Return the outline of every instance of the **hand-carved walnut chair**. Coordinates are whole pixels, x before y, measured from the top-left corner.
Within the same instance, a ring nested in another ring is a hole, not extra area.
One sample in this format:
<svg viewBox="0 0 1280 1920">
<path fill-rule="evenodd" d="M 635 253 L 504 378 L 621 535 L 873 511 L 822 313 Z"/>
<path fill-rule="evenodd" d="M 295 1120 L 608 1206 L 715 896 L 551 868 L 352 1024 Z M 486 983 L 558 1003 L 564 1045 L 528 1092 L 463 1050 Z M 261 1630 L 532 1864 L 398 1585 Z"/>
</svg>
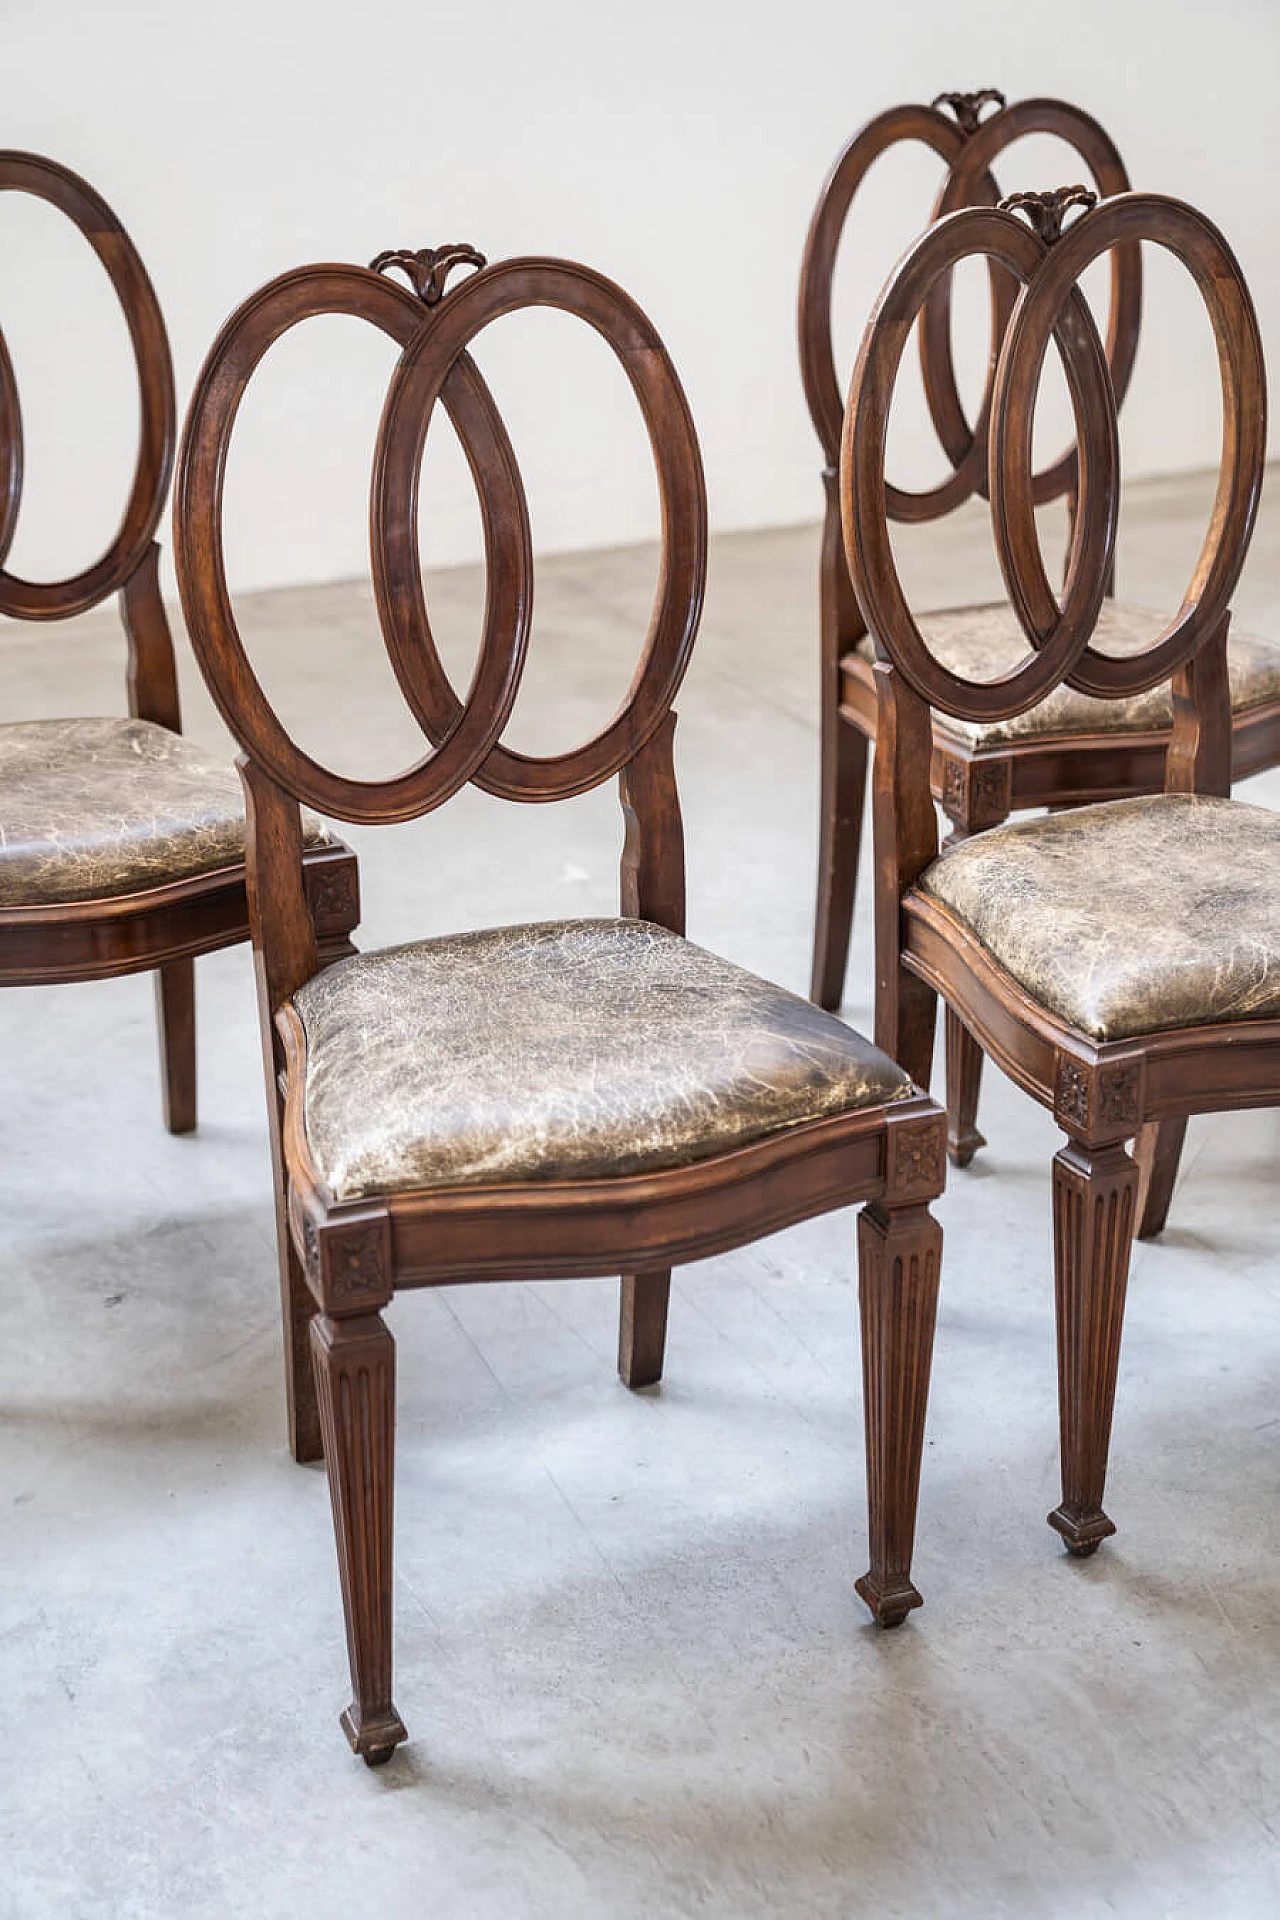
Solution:
<svg viewBox="0 0 1280 1920">
<path fill-rule="evenodd" d="M 1127 193 L 1102 201 L 1053 240 L 1064 194 L 1014 197 L 1040 224 L 1034 232 L 1009 210 L 960 210 L 932 227 L 904 257 L 877 304 L 853 375 L 839 481 L 851 577 L 877 650 L 878 740 L 874 785 L 878 1043 L 927 1085 L 938 993 L 1011 1077 L 1052 1112 L 1068 1138 L 1053 1167 L 1063 1500 L 1049 1519 L 1075 1554 L 1090 1554 L 1113 1529 L 1102 1502 L 1139 1173 L 1125 1147 L 1143 1126 L 1201 1112 L 1280 1104 L 1280 817 L 1230 798 L 1231 710 L 1227 662 L 1228 605 L 1251 539 L 1265 455 L 1265 379 L 1260 339 L 1248 291 L 1226 242 L 1206 219 L 1175 199 Z M 1024 282 L 1002 342 L 992 386 L 988 474 L 997 548 L 1010 599 L 1032 648 L 1012 670 L 978 682 L 955 669 L 910 612 L 892 557 L 884 446 L 890 399 L 909 332 L 931 289 L 968 255 L 991 257 Z M 1211 527 L 1181 606 L 1144 651 L 1101 650 L 1103 595 L 1115 548 L 1119 459 L 1113 379 L 1077 279 L 1104 250 L 1149 240 L 1186 264 L 1212 318 L 1221 369 L 1225 438 Z M 1163 790 L 999 826 L 939 850 L 934 803 L 918 772 L 930 751 L 930 707 L 977 727 L 1012 720 L 1062 685 L 1100 700 L 1139 697 L 1172 675 L 1173 716 Z M 1080 489 L 1061 610 L 1051 590 L 1036 539 L 1030 432 L 1037 388 L 1051 335 L 1065 360 L 1076 423 Z"/>
<path fill-rule="evenodd" d="M 1052 99 L 1028 99 L 1006 107 L 1002 94 L 990 90 L 891 109 L 871 121 L 844 149 L 825 184 L 811 223 L 801 276 L 799 311 L 801 369 L 808 405 L 825 458 L 826 512 L 820 566 L 821 692 L 821 814 L 812 998 L 827 1009 L 841 1004 L 855 894 L 869 745 L 877 736 L 874 652 L 849 579 L 840 528 L 837 476 L 843 409 L 832 342 L 832 277 L 838 245 L 855 196 L 874 160 L 899 143 L 921 141 L 951 168 L 932 216 L 1000 198 L 990 168 L 1011 142 L 1030 134 L 1055 134 L 1077 150 L 1104 196 L 1128 190 L 1122 159 L 1102 127 L 1076 107 Z M 1042 703 L 1010 717 L 976 722 L 937 712 L 929 761 L 933 790 L 959 838 L 999 823 L 1015 810 L 1070 805 L 1159 790 L 1173 715 L 1167 687 L 1106 703 L 1063 683 Z M 986 489 L 985 466 L 990 377 L 976 424 L 970 427 L 959 397 L 950 344 L 950 281 L 936 284 L 921 312 L 918 339 L 927 405 L 954 473 L 923 494 L 886 486 L 887 511 L 896 522 L 939 518 Z M 1232 641 L 1233 767 L 1237 779 L 1280 762 L 1280 646 L 1237 634 Z M 1010 670 L 1020 657 L 1023 639 L 1011 610 L 1003 603 L 922 615 L 925 633 L 947 668 L 971 676 Z M 976 1121 L 983 1053 L 956 1013 L 947 1009 L 946 1041 L 949 1148 L 956 1165 L 966 1165 L 983 1142 Z M 1141 311 L 1141 260 L 1135 246 L 1114 253 L 1107 346 L 1117 403 L 1123 399 L 1134 364 Z M 1139 1231 L 1154 1235 L 1165 1225 L 1186 1123 L 1177 1119 L 1151 1131 L 1138 1148 L 1145 1190 Z M 1157 622 L 1153 613 L 1109 599 L 1097 628 L 1100 644 L 1119 652 L 1138 648 Z M 1074 450 L 1035 477 L 1037 505 L 1065 496 L 1072 511 L 1076 483 Z M 993 344 L 1007 321 L 1014 294 L 1013 282 L 991 267 Z"/>
<path fill-rule="evenodd" d="M 423 299 L 368 269 L 322 265 L 282 276 L 254 296 L 225 325 L 198 380 L 181 448 L 175 514 L 179 579 L 194 646 L 219 708 L 244 749 L 251 901 L 281 1217 L 296 1451 L 313 1454 L 317 1401 L 335 1520 L 355 1700 L 342 1721 L 354 1749 L 377 1764 L 406 1736 L 392 1702 L 393 1340 L 380 1315 L 398 1287 L 623 1273 L 618 1371 L 632 1388 L 661 1378 L 671 1269 L 859 1199 L 870 1202 L 858 1220 L 872 1566 L 857 1588 L 882 1625 L 896 1625 L 919 1600 L 909 1572 L 941 1242 L 927 1204 L 944 1182 L 945 1117 L 889 1059 L 837 1019 L 686 942 L 683 840 L 672 756 L 673 711 L 700 617 L 706 558 L 705 494 L 698 446 L 681 386 L 651 323 L 624 293 L 594 272 L 556 260 L 520 259 L 486 268 L 467 248 L 378 257 L 410 268 Z M 300 319 L 334 311 L 365 319 L 402 345 L 376 443 L 370 517 L 374 581 L 382 631 L 404 695 L 435 751 L 399 777 L 368 784 L 341 777 L 304 755 L 280 725 L 243 653 L 226 587 L 220 538 L 224 462 L 240 399 L 263 353 Z M 590 324 L 615 351 L 644 412 L 664 510 L 660 582 L 644 654 L 622 708 L 595 738 L 568 753 L 532 758 L 500 744 L 520 681 L 532 612 L 532 544 L 520 477 L 501 417 L 465 348 L 495 318 L 537 304 L 563 309 Z M 469 781 L 510 800 L 553 801 L 618 775 L 626 824 L 619 919 L 564 921 L 458 934 L 349 958 L 323 970 L 301 880 L 299 803 L 365 823 L 405 820 L 438 807 Z M 435 652 L 416 553 L 418 467 L 437 399 L 463 438 L 480 503 L 490 584 L 482 641 L 471 692 L 460 701 Z M 482 268 L 442 299 L 443 274 L 464 258 Z M 309 1331 L 316 1375 L 306 1378 L 299 1344 Z"/>
<path fill-rule="evenodd" d="M 108 552 L 79 575 L 57 583 L 33 583 L 1 569 L 16 530 L 23 466 L 21 419 L 11 360 L 0 335 L 0 615 L 47 622 L 83 613 L 117 591 L 128 642 L 128 718 L 95 717 L 0 723 L 0 986 L 84 980 L 155 970 L 165 1123 L 176 1134 L 196 1126 L 194 956 L 248 939 L 243 796 L 232 764 L 182 738 L 175 659 L 158 580 L 159 549 L 153 538 L 167 496 L 175 438 L 174 382 L 167 338 L 156 296 L 138 254 L 110 208 L 82 179 L 54 162 L 22 152 L 0 152 L 0 191 L 23 191 L 50 202 L 78 226 L 109 274 L 129 328 L 140 381 L 141 426 L 138 462 L 125 516 Z M 355 856 L 310 820 L 305 873 L 327 953 L 349 951 L 348 933 L 359 917 Z"/>
</svg>

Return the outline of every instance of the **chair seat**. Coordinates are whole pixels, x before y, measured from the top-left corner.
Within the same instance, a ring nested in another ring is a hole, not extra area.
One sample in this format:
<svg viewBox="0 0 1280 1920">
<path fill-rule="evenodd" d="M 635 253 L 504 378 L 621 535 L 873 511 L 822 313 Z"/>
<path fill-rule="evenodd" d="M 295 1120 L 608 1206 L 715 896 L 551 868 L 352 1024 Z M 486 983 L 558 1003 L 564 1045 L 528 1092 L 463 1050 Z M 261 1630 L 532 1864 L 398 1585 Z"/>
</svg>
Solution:
<svg viewBox="0 0 1280 1920">
<path fill-rule="evenodd" d="M 976 748 L 1067 734 L 1164 730 L 1172 726 L 1171 688 L 1167 681 L 1134 697 L 1104 701 L 1062 685 L 1027 711 L 998 722 L 972 723 L 939 713 L 935 716 L 937 727 Z M 1002 602 L 921 615 L 919 628 L 944 667 L 973 680 L 988 680 L 1013 669 L 1027 656 L 1028 643 L 1010 603 Z M 1280 644 L 1233 631 L 1229 644 L 1232 708 L 1237 714 L 1280 698 Z M 1125 655 L 1143 650 L 1163 627 L 1165 617 L 1140 606 L 1106 600 L 1098 621 L 1094 642 L 1101 651 Z M 864 635 L 856 649 L 865 659 L 875 659 L 874 641 Z"/>
<path fill-rule="evenodd" d="M 1280 814 L 1231 800 L 1160 794 L 1095 805 L 1000 826 L 947 849 L 923 873 L 919 888 L 952 909 L 1004 969 L 1041 1005 L 1096 1040 L 1114 1040 L 1180 1027 L 1280 1015 Z"/>
<path fill-rule="evenodd" d="M 907 1097 L 912 1086 L 900 1068 L 839 1019 L 658 927 L 635 919 L 561 921 L 468 933 L 347 957 L 307 982 L 293 1002 L 306 1032 L 305 1123 L 310 1150 L 321 1177 L 339 1200 L 430 1187 L 624 1176 L 684 1165 L 824 1116 Z"/>
<path fill-rule="evenodd" d="M 143 720 L 95 717 L 0 724 L 0 907 L 25 907 L 116 898 L 241 863 L 245 857 L 245 819 L 239 775 L 227 760 L 158 725 Z M 303 818 L 306 843 L 322 843 L 328 836 L 319 819 Z"/>
</svg>

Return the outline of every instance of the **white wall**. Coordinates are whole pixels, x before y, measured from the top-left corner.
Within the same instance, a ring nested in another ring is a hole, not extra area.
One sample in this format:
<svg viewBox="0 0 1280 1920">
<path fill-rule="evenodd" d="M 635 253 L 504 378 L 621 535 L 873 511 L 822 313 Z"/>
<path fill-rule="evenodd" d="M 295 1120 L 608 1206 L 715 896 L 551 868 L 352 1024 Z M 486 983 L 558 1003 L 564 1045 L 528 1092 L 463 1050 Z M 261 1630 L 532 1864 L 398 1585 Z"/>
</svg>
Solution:
<svg viewBox="0 0 1280 1920">
<path fill-rule="evenodd" d="M 844 137 L 880 107 L 954 87 L 1059 94 L 1086 106 L 1113 130 L 1136 183 L 1193 199 L 1225 227 L 1250 278 L 1266 337 L 1280 333 L 1280 262 L 1274 182 L 1280 175 L 1280 7 L 1275 0 L 1054 0 L 787 0 L 648 0 L 471 0 L 457 6 L 340 0 L 0 0 L 3 143 L 51 154 L 86 174 L 116 207 L 147 261 L 169 321 L 182 393 L 228 310 L 270 275 L 307 260 L 368 260 L 378 248 L 468 238 L 494 258 L 523 251 L 573 255 L 615 276 L 651 313 L 685 381 L 704 445 L 715 528 L 784 524 L 817 516 L 816 454 L 795 371 L 794 306 L 798 260 L 815 191 Z M 133 411 L 126 342 L 92 260 L 51 214 L 0 195 L 0 317 L 16 361 L 28 422 L 29 485 L 12 564 L 41 575 L 78 568 L 114 525 L 130 464 Z M 344 577 L 364 571 L 368 450 L 392 350 L 351 323 L 327 322 L 281 346 L 247 409 L 229 497 L 235 579 L 243 586 Z M 646 537 L 657 523 L 639 424 L 603 352 L 554 317 L 509 323 L 479 356 L 509 414 L 543 547 L 592 546 Z M 1131 474 L 1187 470 L 1216 458 L 1217 388 L 1200 309 L 1168 272 L 1152 275 L 1142 366 L 1126 414 L 1126 456 Z M 937 169 L 913 157 L 879 180 L 840 274 L 850 363 L 857 324 L 894 257 L 924 218 Z M 477 549 L 477 518 L 460 461 L 431 454 L 424 541 L 431 560 L 468 559 Z M 1077 177 L 1078 162 L 1029 153 L 1000 172 L 1005 189 Z M 904 479 L 938 470 L 920 410 L 906 409 L 899 439 Z"/>
</svg>

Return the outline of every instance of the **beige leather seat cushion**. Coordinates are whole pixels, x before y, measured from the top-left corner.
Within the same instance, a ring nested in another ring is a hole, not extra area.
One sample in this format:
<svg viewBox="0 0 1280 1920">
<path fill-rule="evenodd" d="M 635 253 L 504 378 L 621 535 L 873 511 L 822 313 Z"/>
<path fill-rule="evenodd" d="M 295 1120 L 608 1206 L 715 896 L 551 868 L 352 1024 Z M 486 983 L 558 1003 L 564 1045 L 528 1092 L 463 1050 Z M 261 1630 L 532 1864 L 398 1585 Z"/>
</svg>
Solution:
<svg viewBox="0 0 1280 1920">
<path fill-rule="evenodd" d="M 0 907 L 21 907 L 119 897 L 239 863 L 245 858 L 245 823 L 240 778 L 227 759 L 148 721 L 102 717 L 0 724 Z M 327 838 L 322 823 L 312 817 L 303 822 L 309 845 Z"/>
<path fill-rule="evenodd" d="M 911 1084 L 895 1064 L 837 1018 L 668 932 L 640 920 L 556 921 L 465 934 L 349 957 L 314 977 L 295 997 L 308 1042 L 304 1116 L 310 1148 L 321 1176 L 339 1200 L 432 1186 L 582 1179 L 635 1174 L 697 1161 L 827 1114 L 906 1097 Z"/>
<path fill-rule="evenodd" d="M 1061 685 L 1029 710 L 1004 721 L 975 724 L 937 713 L 937 727 L 975 746 L 1067 734 L 1168 729 L 1172 724 L 1171 686 L 1167 681 L 1139 695 L 1117 700 L 1100 700 Z M 1000 603 L 920 615 L 919 628 L 945 667 L 970 679 L 989 680 L 1018 666 L 1030 649 L 1010 604 Z M 1232 703 L 1237 713 L 1280 698 L 1280 645 L 1233 631 L 1229 644 Z M 1093 642 L 1102 651 L 1126 656 L 1147 647 L 1163 626 L 1165 617 L 1137 605 L 1105 601 Z M 875 659 L 874 641 L 865 635 L 856 648 L 865 658 Z"/>
<path fill-rule="evenodd" d="M 1280 815 L 1235 801 L 1163 794 L 1095 805 L 1000 826 L 946 850 L 922 875 L 921 889 L 949 906 L 997 960 L 1041 1004 L 1096 1040 L 1112 1040 L 1182 1026 L 1280 1015 Z"/>
</svg>

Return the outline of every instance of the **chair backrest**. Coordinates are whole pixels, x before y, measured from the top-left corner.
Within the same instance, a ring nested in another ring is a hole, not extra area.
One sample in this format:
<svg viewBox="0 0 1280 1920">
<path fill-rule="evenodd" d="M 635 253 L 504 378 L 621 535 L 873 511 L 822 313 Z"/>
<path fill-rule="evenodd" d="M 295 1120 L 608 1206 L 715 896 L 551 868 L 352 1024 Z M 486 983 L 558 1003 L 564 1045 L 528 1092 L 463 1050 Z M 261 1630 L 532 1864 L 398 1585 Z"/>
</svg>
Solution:
<svg viewBox="0 0 1280 1920">
<path fill-rule="evenodd" d="M 1077 151 L 1103 197 L 1126 192 L 1130 183 L 1118 150 L 1101 125 L 1080 109 L 1061 100 L 1033 98 L 1007 105 L 1003 93 L 988 89 L 975 93 L 940 94 L 930 105 L 905 103 L 874 117 L 843 149 L 823 186 L 808 231 L 799 288 L 799 342 L 802 379 L 811 417 L 823 453 L 828 523 L 822 566 L 823 627 L 836 630 L 845 644 L 861 630 L 856 602 L 849 590 L 840 535 L 837 478 L 844 410 L 833 341 L 832 290 L 837 252 L 855 197 L 873 163 L 894 146 L 921 142 L 950 168 L 929 219 L 971 205 L 995 206 L 1002 197 L 991 169 L 1003 151 L 1016 140 L 1035 134 L 1055 135 Z M 918 343 L 927 410 L 953 472 L 936 487 L 917 493 L 887 483 L 886 496 L 891 517 L 902 522 L 929 521 L 953 511 L 975 494 L 986 498 L 986 449 L 993 381 L 999 345 L 1017 294 L 1017 282 L 993 261 L 989 263 L 991 294 L 991 351 L 984 394 L 976 421 L 970 424 L 959 394 L 952 354 L 951 275 L 934 284 L 919 316 Z M 1141 256 L 1139 247 L 1123 245 L 1113 253 L 1107 352 L 1117 403 L 1127 390 L 1137 348 L 1142 306 Z M 1034 478 L 1036 504 L 1066 496 L 1072 509 L 1077 481 L 1072 447 Z"/>
<path fill-rule="evenodd" d="M 156 294 L 134 245 L 110 207 L 82 178 L 54 161 L 18 151 L 0 151 L 0 191 L 24 192 L 52 204 L 78 227 L 108 273 L 126 321 L 137 366 L 141 404 L 140 442 L 132 486 L 120 526 L 104 555 L 77 575 L 61 581 L 37 584 L 0 569 L 0 614 L 31 620 L 53 620 L 84 612 L 127 585 L 152 556 L 153 538 L 163 511 L 172 468 L 176 428 L 174 377 L 167 335 Z M 8 352 L 0 334 L 0 563 L 9 551 L 19 514 L 23 469 L 23 443 L 19 397 Z"/>
<path fill-rule="evenodd" d="M 899 894 L 936 853 L 936 817 L 921 766 L 928 767 L 929 707 L 978 723 L 1007 718 L 1032 706 L 1061 682 L 1100 698 L 1125 698 L 1173 677 L 1175 719 L 1165 775 L 1167 789 L 1225 794 L 1229 789 L 1231 712 L 1225 657 L 1230 598 L 1243 567 L 1255 520 L 1266 455 L 1265 367 L 1256 316 L 1240 267 L 1218 228 L 1185 203 L 1158 195 L 1126 193 L 1098 202 L 1077 187 L 1046 194 L 1016 194 L 998 209 L 972 208 L 943 217 L 903 256 L 874 308 L 855 368 L 844 426 L 840 486 L 847 559 L 855 593 L 877 649 L 880 708 L 876 784 L 878 867 Z M 933 288 L 969 255 L 992 259 L 1023 283 L 1000 344 L 991 390 L 987 467 L 995 543 L 1008 594 L 1030 645 L 1025 661 L 995 680 L 975 683 L 947 669 L 933 654 L 909 608 L 893 558 L 884 454 L 889 407 L 908 336 Z M 1102 252 L 1144 242 L 1158 243 L 1184 264 L 1203 298 L 1215 334 L 1222 385 L 1223 439 L 1216 498 L 1204 542 L 1181 605 L 1145 651 L 1121 657 L 1096 651 L 1091 644 L 1114 552 L 1119 502 L 1119 455 L 1114 374 L 1077 281 Z M 1066 370 L 1075 420 L 1079 494 L 1061 607 L 1049 583 L 1035 527 L 1032 428 L 1036 395 L 1050 339 L 1055 339 Z M 1064 214 L 1080 203 L 1088 208 L 1063 230 Z"/>
<path fill-rule="evenodd" d="M 439 807 L 470 781 L 507 799 L 545 801 L 581 793 L 619 774 L 628 828 L 623 860 L 623 909 L 683 930 L 683 852 L 671 752 L 672 704 L 687 666 L 700 617 L 706 566 L 706 500 L 699 448 L 683 389 L 651 322 L 619 287 L 585 267 L 553 259 L 523 258 L 489 266 L 469 247 L 380 254 L 372 268 L 321 264 L 284 274 L 256 293 L 225 323 L 197 381 L 181 442 L 175 498 L 175 549 L 182 600 L 192 643 L 212 695 L 241 748 L 249 815 L 249 892 L 255 942 L 265 962 L 269 1012 L 317 969 L 316 947 L 301 883 L 300 802 L 340 820 L 375 824 L 405 820 Z M 271 345 L 302 319 L 331 312 L 351 315 L 380 328 L 402 348 L 383 407 L 374 453 L 370 509 L 373 584 L 381 631 L 399 686 L 433 750 L 406 772 L 376 781 L 354 780 L 318 763 L 292 740 L 254 675 L 236 625 L 225 573 L 222 514 L 225 459 L 240 403 L 255 368 Z M 597 735 L 570 751 L 547 757 L 521 754 L 500 742 L 520 685 L 532 616 L 533 570 L 529 518 L 517 462 L 496 404 L 466 349 L 485 326 L 502 316 L 535 305 L 554 307 L 584 320 L 613 348 L 641 407 L 654 456 L 662 511 L 661 563 L 654 609 L 640 660 L 623 704 Z M 436 401 L 445 407 L 465 451 L 481 510 L 488 585 L 482 639 L 471 688 L 461 700 L 447 676 L 432 637 L 417 547 L 419 470 Z M 479 269 L 446 292 L 446 275 L 461 264 Z M 415 293 L 383 276 L 393 266 L 409 272 Z"/>
</svg>

